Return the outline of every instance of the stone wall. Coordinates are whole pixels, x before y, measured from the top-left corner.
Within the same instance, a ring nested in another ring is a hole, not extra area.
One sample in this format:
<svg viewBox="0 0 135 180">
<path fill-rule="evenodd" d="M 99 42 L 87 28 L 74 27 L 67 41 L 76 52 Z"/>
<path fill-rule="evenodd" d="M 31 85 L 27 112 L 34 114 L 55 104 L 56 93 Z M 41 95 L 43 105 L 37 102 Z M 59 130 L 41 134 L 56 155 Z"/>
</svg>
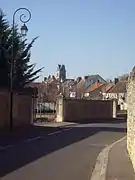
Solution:
<svg viewBox="0 0 135 180">
<path fill-rule="evenodd" d="M 129 80 L 127 87 L 127 147 L 129 154 L 130 157 L 133 164 L 134 169 L 135 171 L 135 77 L 130 77 Z"/>
<path fill-rule="evenodd" d="M 0 91 L 0 129 L 4 129 L 9 127 L 9 109 L 10 111 L 9 106 L 9 100 L 10 96 L 9 98 L 9 93 L 2 91 Z"/>
<path fill-rule="evenodd" d="M 32 95 L 22 94 L 14 93 L 13 98 L 13 126 L 15 127 L 25 125 L 30 125 L 32 123 L 33 117 L 33 100 Z M 0 129 L 8 129 L 10 124 L 10 95 L 8 91 L 0 91 Z"/>
<path fill-rule="evenodd" d="M 33 117 L 33 99 L 31 95 L 21 94 L 16 93 L 15 95 L 14 93 L 13 104 L 13 123 L 14 127 L 25 125 L 30 125 L 32 123 Z"/>
<path fill-rule="evenodd" d="M 99 122 L 111 120 L 114 118 L 116 118 L 116 102 L 111 100 L 110 101 L 96 100 L 73 99 L 65 99 L 61 96 L 60 95 L 57 105 L 57 121 L 62 122 L 62 121 L 79 122 Z"/>
</svg>

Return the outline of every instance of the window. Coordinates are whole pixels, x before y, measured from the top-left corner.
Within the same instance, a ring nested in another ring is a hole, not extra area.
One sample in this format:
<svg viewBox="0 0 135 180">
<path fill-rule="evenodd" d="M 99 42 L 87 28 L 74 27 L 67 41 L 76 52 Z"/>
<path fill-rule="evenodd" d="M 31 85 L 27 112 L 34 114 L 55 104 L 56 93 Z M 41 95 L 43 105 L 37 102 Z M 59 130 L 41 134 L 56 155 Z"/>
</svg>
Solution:
<svg viewBox="0 0 135 180">
<path fill-rule="evenodd" d="M 89 97 L 89 93 L 87 92 L 88 93 L 84 93 L 84 97 Z"/>
<path fill-rule="evenodd" d="M 70 92 L 70 97 L 76 97 L 76 92 Z"/>
</svg>

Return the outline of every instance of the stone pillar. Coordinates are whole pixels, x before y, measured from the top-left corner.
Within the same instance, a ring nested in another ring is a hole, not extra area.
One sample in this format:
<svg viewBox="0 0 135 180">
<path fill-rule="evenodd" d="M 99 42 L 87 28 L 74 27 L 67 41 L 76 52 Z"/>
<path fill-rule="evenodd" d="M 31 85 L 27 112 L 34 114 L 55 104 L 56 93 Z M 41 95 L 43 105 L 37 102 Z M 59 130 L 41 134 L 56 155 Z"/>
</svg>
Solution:
<svg viewBox="0 0 135 180">
<path fill-rule="evenodd" d="M 64 105 L 64 99 L 62 94 L 60 94 L 57 99 L 56 106 L 56 122 L 63 122 L 63 118 L 65 117 L 63 117 Z"/>
<path fill-rule="evenodd" d="M 112 113 L 114 119 L 115 118 L 117 117 L 117 100 L 114 99 L 113 102 L 113 115 Z"/>
</svg>

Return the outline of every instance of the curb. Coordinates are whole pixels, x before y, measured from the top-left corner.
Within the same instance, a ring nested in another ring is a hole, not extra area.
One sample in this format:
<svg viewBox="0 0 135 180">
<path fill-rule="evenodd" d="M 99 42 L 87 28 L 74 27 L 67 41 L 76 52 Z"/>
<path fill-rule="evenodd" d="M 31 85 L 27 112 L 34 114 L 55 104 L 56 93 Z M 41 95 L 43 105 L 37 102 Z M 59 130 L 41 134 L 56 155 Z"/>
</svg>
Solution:
<svg viewBox="0 0 135 180">
<path fill-rule="evenodd" d="M 124 140 L 127 136 L 124 136 L 124 137 L 116 141 L 107 147 L 102 150 L 99 154 L 97 158 L 95 167 L 92 173 L 91 180 L 106 180 L 106 173 L 108 162 L 108 156 L 111 149 L 118 143 Z"/>
</svg>

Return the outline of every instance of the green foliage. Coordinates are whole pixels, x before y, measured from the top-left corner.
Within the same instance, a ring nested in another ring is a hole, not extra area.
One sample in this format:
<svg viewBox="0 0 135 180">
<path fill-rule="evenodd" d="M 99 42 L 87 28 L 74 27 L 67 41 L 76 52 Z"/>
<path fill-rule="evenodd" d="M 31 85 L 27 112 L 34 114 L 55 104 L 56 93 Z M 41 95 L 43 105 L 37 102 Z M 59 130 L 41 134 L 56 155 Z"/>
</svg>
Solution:
<svg viewBox="0 0 135 180">
<path fill-rule="evenodd" d="M 39 78 L 39 72 L 41 72 L 42 68 L 37 70 L 35 70 L 35 64 L 30 64 L 31 55 L 30 51 L 33 44 L 37 38 L 37 37 L 32 40 L 31 43 L 27 44 L 27 40 L 26 39 L 22 40 L 22 37 L 20 33 L 18 33 L 18 28 L 16 25 L 14 33 L 14 39 L 13 36 L 13 30 L 6 19 L 4 14 L 0 12 L 0 88 L 9 88 L 10 84 L 10 74 L 11 62 L 13 62 L 13 88 L 16 89 L 24 88 L 26 84 L 28 84 L 33 81 Z M 12 46 L 14 47 L 12 52 Z"/>
</svg>

